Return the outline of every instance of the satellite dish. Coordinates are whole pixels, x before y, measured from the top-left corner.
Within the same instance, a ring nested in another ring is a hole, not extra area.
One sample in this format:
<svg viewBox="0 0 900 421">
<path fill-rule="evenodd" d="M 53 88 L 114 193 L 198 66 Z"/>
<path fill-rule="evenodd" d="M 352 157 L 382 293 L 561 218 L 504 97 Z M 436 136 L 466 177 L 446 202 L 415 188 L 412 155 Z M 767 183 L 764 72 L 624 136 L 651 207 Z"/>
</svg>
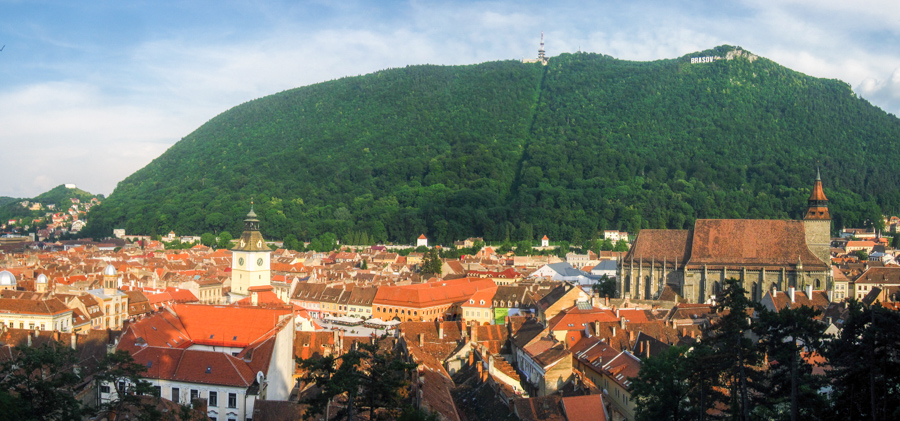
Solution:
<svg viewBox="0 0 900 421">
<path fill-rule="evenodd" d="M 261 385 L 264 381 L 265 380 L 265 376 L 261 371 L 257 371 L 259 372 L 256 375 L 256 379 L 257 383 Z"/>
</svg>

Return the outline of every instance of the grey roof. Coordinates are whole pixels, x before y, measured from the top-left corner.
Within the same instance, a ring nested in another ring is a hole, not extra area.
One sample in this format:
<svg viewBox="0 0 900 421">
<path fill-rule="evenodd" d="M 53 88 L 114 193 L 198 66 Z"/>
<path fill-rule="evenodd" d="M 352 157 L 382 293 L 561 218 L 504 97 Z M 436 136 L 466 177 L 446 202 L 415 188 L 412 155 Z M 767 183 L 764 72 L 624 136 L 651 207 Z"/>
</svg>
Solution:
<svg viewBox="0 0 900 421">
<path fill-rule="evenodd" d="M 570 277 L 583 276 L 587 274 L 580 270 L 575 268 L 570 264 L 566 262 L 557 263 L 549 264 L 546 266 L 563 276 Z"/>
<path fill-rule="evenodd" d="M 593 270 L 616 270 L 618 266 L 618 262 L 615 260 L 602 260 L 600 263 L 595 266 L 594 266 Z"/>
</svg>

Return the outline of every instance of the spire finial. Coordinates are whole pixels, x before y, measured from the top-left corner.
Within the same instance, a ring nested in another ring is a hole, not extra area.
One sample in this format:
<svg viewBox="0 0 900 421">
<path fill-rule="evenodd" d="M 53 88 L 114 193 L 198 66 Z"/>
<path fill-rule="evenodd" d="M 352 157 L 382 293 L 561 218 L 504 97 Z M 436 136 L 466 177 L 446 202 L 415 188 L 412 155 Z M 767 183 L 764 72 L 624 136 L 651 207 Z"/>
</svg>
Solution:
<svg viewBox="0 0 900 421">
<path fill-rule="evenodd" d="M 818 164 L 817 166 L 817 174 L 816 181 L 821 181 L 820 170 Z"/>
<path fill-rule="evenodd" d="M 254 202 L 252 196 L 251 199 L 251 208 L 248 214 L 247 213 L 247 218 L 255 218 L 258 216 L 255 214 L 254 207 Z"/>
</svg>

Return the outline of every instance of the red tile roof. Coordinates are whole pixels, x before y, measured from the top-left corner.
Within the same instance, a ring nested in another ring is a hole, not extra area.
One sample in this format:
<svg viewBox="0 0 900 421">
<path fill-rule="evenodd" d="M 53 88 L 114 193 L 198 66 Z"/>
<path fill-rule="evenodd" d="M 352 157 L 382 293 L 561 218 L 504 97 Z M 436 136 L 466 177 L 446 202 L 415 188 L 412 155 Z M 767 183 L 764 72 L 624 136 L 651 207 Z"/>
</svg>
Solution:
<svg viewBox="0 0 900 421">
<path fill-rule="evenodd" d="M 726 265 L 730 267 L 750 266 L 755 267 L 796 267 L 799 258 L 805 269 L 825 270 L 827 265 L 810 251 L 806 243 L 805 229 L 802 221 L 784 220 L 754 220 L 732 219 L 710 220 L 701 219 L 696 221 L 691 246 L 690 265 L 695 267 L 703 265 Z"/>
<path fill-rule="evenodd" d="M 602 395 L 597 394 L 595 395 L 590 395 L 563 397 L 561 401 L 562 408 L 565 415 L 568 420 L 582 420 L 607 421 Z"/>
<path fill-rule="evenodd" d="M 626 262 L 642 260 L 649 261 L 654 260 L 660 263 L 666 261 L 674 264 L 676 260 L 682 265 L 689 257 L 688 253 L 690 249 L 690 231 L 686 230 L 670 230 L 644 229 L 639 232 L 631 249 L 624 259 Z"/>
<path fill-rule="evenodd" d="M 495 287 L 497 286 L 491 279 L 479 278 L 462 278 L 458 279 L 399 286 L 383 286 L 379 287 L 372 304 L 392 305 L 396 306 L 415 307 L 419 308 L 461 302 L 466 300 L 478 290 Z"/>
<path fill-rule="evenodd" d="M 619 319 L 614 312 L 597 308 L 581 310 L 576 307 L 572 307 L 562 311 L 551 319 L 547 323 L 551 331 L 577 331 L 582 330 L 592 322 L 596 321 L 607 322 L 618 322 Z"/>
<path fill-rule="evenodd" d="M 216 352 L 180 349 L 173 349 L 154 347 L 144 347 L 132 353 L 135 362 L 148 368 L 142 376 L 149 378 L 195 383 L 245 387 L 251 386 L 255 379 L 255 374 L 243 360 L 221 352 Z"/>
</svg>

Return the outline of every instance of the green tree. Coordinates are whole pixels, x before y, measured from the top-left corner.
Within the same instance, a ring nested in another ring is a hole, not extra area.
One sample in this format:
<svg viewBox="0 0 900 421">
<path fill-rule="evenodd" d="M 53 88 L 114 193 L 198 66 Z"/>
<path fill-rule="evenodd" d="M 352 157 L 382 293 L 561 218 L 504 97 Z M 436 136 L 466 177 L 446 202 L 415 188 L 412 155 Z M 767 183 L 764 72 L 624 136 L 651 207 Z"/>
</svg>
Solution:
<svg viewBox="0 0 900 421">
<path fill-rule="evenodd" d="M 765 410 L 767 418 L 783 418 L 786 412 L 791 421 L 822 419 L 829 404 L 818 391 L 827 386 L 824 376 L 812 375 L 814 365 L 803 358 L 801 353 L 816 355 L 822 355 L 824 345 L 823 338 L 824 325 L 815 319 L 821 312 L 810 307 L 802 306 L 794 309 L 787 307 L 777 312 L 773 312 L 763 308 L 759 309 L 758 323 L 754 328 L 771 361 L 778 361 L 766 369 L 764 383 L 765 393 L 761 394 L 763 408 L 757 408 L 758 412 Z"/>
<path fill-rule="evenodd" d="M 484 241 L 479 240 L 475 240 L 471 248 L 469 254 L 474 255 L 478 253 L 485 245 Z"/>
<path fill-rule="evenodd" d="M 326 232 L 316 237 L 314 241 L 310 243 L 310 248 L 316 251 L 321 252 L 328 252 L 336 250 L 338 247 L 337 237 L 334 233 Z M 316 244 L 316 247 L 313 247 L 313 244 Z"/>
<path fill-rule="evenodd" d="M 443 263 L 436 248 L 433 248 L 427 252 L 423 258 L 421 269 L 422 275 L 431 276 L 440 276 L 442 273 L 442 267 Z"/>
<path fill-rule="evenodd" d="M 518 242 L 516 246 L 515 253 L 518 256 L 530 256 L 533 252 L 533 248 L 531 240 L 523 240 Z"/>
<path fill-rule="evenodd" d="M 216 244 L 216 239 L 214 234 L 210 233 L 205 233 L 201 235 L 200 243 L 205 246 L 210 247 L 214 247 Z"/>
<path fill-rule="evenodd" d="M 101 409 L 108 414 L 123 414 L 127 412 L 136 412 L 140 419 L 152 420 L 161 418 L 162 413 L 156 409 L 159 401 L 157 396 L 152 400 L 144 397 L 154 395 L 155 390 L 151 383 L 140 377 L 147 371 L 147 366 L 134 362 L 131 354 L 126 351 L 119 350 L 113 353 L 106 354 L 98 367 L 98 373 L 94 378 L 98 386 L 102 384 L 109 386 L 111 392 L 109 401 L 103 404 Z"/>
<path fill-rule="evenodd" d="M 613 251 L 622 252 L 627 252 L 628 250 L 628 245 L 626 241 L 621 239 L 616 242 L 614 248 L 613 246 Z"/>
<path fill-rule="evenodd" d="M 826 354 L 833 369 L 829 372 L 833 389 L 833 413 L 835 419 L 881 420 L 900 419 L 900 368 L 900 356 L 897 351 L 900 347 L 900 313 L 875 305 L 864 309 L 859 302 L 853 300 L 848 303 L 849 316 L 845 322 L 839 337 L 831 341 Z"/>
<path fill-rule="evenodd" d="M 707 332 L 715 357 L 715 366 L 708 368 L 718 371 L 721 381 L 730 391 L 730 402 L 722 402 L 727 406 L 732 417 L 742 421 L 749 421 L 751 406 L 750 400 L 751 384 L 755 383 L 756 371 L 752 367 L 757 367 L 761 360 L 761 351 L 753 340 L 750 322 L 750 311 L 755 307 L 748 298 L 741 281 L 732 278 L 725 281 L 723 290 L 719 295 L 720 300 L 715 307 L 720 316 Z"/>
<path fill-rule="evenodd" d="M 592 286 L 593 291 L 597 292 L 601 297 L 609 297 L 613 298 L 616 297 L 616 281 L 603 274 Z"/>
<path fill-rule="evenodd" d="M 231 247 L 232 235 L 227 231 L 223 231 L 218 235 L 217 249 L 228 249 Z"/>
<path fill-rule="evenodd" d="M 358 343 L 355 348 L 338 357 L 332 356 L 297 360 L 298 365 L 305 373 L 303 381 L 317 385 L 320 392 L 302 402 L 310 405 L 304 415 L 304 419 L 312 419 L 325 412 L 326 407 L 338 396 L 345 396 L 348 404 L 337 414 L 331 415 L 344 416 L 349 420 L 355 419 L 353 414 L 365 410 L 369 410 L 369 419 L 375 419 L 375 411 L 380 408 L 385 408 L 395 417 L 399 415 L 403 407 L 402 396 L 408 384 L 409 371 L 415 368 L 415 364 L 405 362 L 397 355 L 380 350 L 377 344 Z"/>
<path fill-rule="evenodd" d="M 859 260 L 859 261 L 863 261 L 863 262 L 868 260 L 868 252 L 864 250 L 857 250 L 854 254 L 856 255 Z"/>
<path fill-rule="evenodd" d="M 82 382 L 75 369 L 77 358 L 74 350 L 60 342 L 53 342 L 34 347 L 16 347 L 14 358 L 0 364 L 0 411 L 8 419 L 43 420 L 77 420 L 91 413 L 75 396 L 75 386 Z"/>
<path fill-rule="evenodd" d="M 561 241 L 557 249 L 557 256 L 561 258 L 565 258 L 565 256 L 570 250 L 570 246 L 569 242 L 565 241 Z"/>
<path fill-rule="evenodd" d="M 288 250 L 302 251 L 302 243 L 298 241 L 298 240 L 294 234 L 287 234 L 283 241 L 283 247 Z"/>
<path fill-rule="evenodd" d="M 658 355 L 642 360 L 639 374 L 636 378 L 632 378 L 631 394 L 636 406 L 636 420 L 643 421 L 665 420 L 678 421 L 695 419 L 697 414 L 690 407 L 687 365 L 688 347 L 671 346 Z"/>
</svg>

